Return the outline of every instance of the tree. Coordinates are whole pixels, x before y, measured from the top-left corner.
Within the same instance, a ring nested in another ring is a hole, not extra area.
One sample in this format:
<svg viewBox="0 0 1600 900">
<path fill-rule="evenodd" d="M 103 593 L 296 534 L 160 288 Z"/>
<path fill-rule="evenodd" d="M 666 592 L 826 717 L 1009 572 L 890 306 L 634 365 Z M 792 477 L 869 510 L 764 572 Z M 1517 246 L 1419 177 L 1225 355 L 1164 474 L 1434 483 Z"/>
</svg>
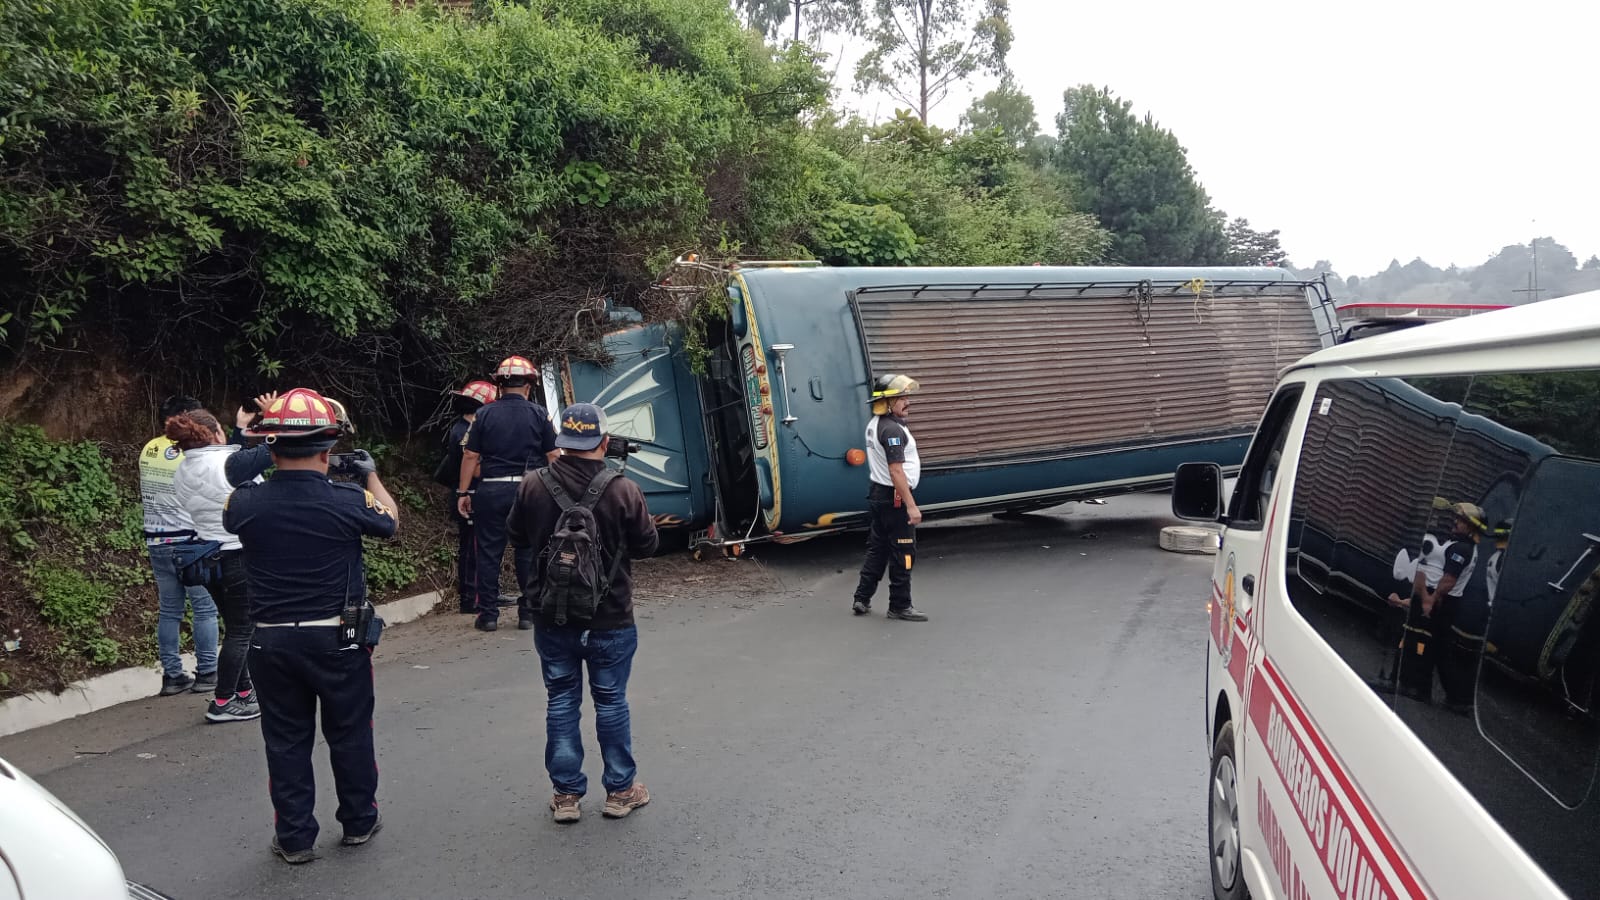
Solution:
<svg viewBox="0 0 1600 900">
<path fill-rule="evenodd" d="M 1110 237 L 1090 215 L 1074 212 L 1059 176 L 1027 166 L 1020 151 L 994 131 L 955 135 L 925 124 L 909 111 L 900 110 L 894 119 L 871 129 L 856 119 L 841 123 L 819 121 L 814 131 L 846 165 L 828 174 L 828 183 L 837 187 L 844 208 L 834 207 L 813 227 L 803 244 L 825 259 L 907 261 L 913 264 L 958 266 L 1046 264 L 1078 265 L 1102 262 Z M 895 217 L 872 208 L 881 205 L 894 211 L 915 237 L 914 252 L 908 260 L 898 254 L 906 236 L 898 232 Z"/>
<path fill-rule="evenodd" d="M 785 23 L 792 22 L 792 40 L 799 41 L 808 33 L 814 37 L 827 33 L 855 34 L 859 32 L 862 19 L 861 0 L 734 0 L 734 7 L 742 16 L 746 24 L 768 38 L 776 39 Z"/>
<path fill-rule="evenodd" d="M 1069 180 L 1073 196 L 1113 234 L 1112 259 L 1127 265 L 1175 265 L 1224 263 L 1230 256 L 1221 213 L 1213 210 L 1176 137 L 1147 115 L 1142 121 L 1131 115 L 1131 103 L 1114 97 L 1109 90 L 1085 85 L 1064 92 L 1064 110 L 1057 118 L 1059 140 L 1055 154 L 1056 167 Z"/>
<path fill-rule="evenodd" d="M 962 125 L 970 131 L 996 130 L 1015 147 L 1025 147 L 1040 133 L 1034 105 L 1030 97 L 1016 85 L 1014 80 L 1008 72 L 997 87 L 972 102 L 962 119 Z"/>
<path fill-rule="evenodd" d="M 859 89 L 880 88 L 913 109 L 924 124 L 932 110 L 947 96 L 951 85 L 981 70 L 998 74 L 1005 71 L 1005 59 L 1012 41 L 1009 19 L 1009 0 L 875 0 L 875 26 L 869 35 L 871 47 L 858 64 L 854 78 Z"/>
<path fill-rule="evenodd" d="M 1591 271 L 1600 270 L 1600 255 L 1591 255 L 1591 257 L 1583 263 L 1582 270 L 1587 271 Z"/>
<path fill-rule="evenodd" d="M 1275 229 L 1268 232 L 1257 231 L 1251 228 L 1247 219 L 1235 217 L 1226 228 L 1230 262 L 1237 265 L 1264 266 L 1281 266 L 1287 261 L 1287 253 L 1280 247 L 1279 230 Z"/>
</svg>

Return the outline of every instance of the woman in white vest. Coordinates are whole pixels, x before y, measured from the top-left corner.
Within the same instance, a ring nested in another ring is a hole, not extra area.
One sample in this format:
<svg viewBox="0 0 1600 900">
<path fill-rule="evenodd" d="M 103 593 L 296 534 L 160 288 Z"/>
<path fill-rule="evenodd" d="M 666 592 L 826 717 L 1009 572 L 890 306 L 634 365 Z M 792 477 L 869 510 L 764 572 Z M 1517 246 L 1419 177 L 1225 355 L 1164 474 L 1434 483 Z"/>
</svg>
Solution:
<svg viewBox="0 0 1600 900">
<path fill-rule="evenodd" d="M 243 721 L 260 717 L 246 658 L 254 628 L 248 604 L 241 543 L 238 536 L 223 528 L 223 513 L 233 489 L 224 472 L 228 457 L 241 447 L 228 443 L 220 422 L 207 411 L 197 410 L 172 418 L 166 424 L 166 432 L 185 453 L 174 479 L 175 493 L 192 519 L 201 540 L 216 543 L 219 560 L 215 579 L 206 584 L 222 617 L 225 632 L 219 654 L 217 684 L 205 716 L 208 722 Z"/>
</svg>

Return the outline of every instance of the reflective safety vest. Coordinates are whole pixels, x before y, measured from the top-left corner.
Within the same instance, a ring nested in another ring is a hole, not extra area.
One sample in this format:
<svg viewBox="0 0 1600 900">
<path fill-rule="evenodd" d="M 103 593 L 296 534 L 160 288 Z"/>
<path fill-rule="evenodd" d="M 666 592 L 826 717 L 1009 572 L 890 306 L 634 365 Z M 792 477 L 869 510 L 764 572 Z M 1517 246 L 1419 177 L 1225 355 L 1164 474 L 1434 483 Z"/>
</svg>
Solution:
<svg viewBox="0 0 1600 900">
<path fill-rule="evenodd" d="M 139 475 L 143 515 L 143 529 L 147 545 L 159 545 L 193 538 L 196 534 L 193 521 L 178 499 L 173 483 L 176 471 L 183 458 L 182 452 L 173 441 L 164 436 L 158 436 L 145 444 L 139 456 Z"/>
</svg>

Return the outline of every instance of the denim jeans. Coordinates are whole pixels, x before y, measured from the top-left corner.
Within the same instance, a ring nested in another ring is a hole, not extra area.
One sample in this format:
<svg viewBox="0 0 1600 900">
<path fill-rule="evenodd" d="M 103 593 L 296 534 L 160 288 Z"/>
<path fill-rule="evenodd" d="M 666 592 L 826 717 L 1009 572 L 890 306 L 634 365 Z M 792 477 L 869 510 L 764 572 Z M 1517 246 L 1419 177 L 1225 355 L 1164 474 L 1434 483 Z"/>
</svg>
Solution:
<svg viewBox="0 0 1600 900">
<path fill-rule="evenodd" d="M 583 669 L 587 663 L 590 689 L 595 704 L 597 737 L 604 765 L 602 783 L 608 792 L 625 790 L 633 784 L 636 768 L 631 748 L 630 720 L 626 689 L 637 644 L 637 629 L 633 626 L 608 630 L 588 630 L 570 626 L 557 626 L 539 622 L 534 633 L 548 695 L 545 763 L 555 792 L 583 796 L 588 788 L 583 768 L 584 751 L 580 733 Z"/>
<path fill-rule="evenodd" d="M 214 674 L 218 665 L 218 611 L 212 597 L 203 587 L 185 587 L 180 581 L 172 544 L 147 546 L 158 593 L 159 611 L 157 634 L 159 657 L 164 674 L 172 678 L 184 675 L 180 653 L 180 627 L 185 612 L 186 602 L 194 607 L 192 626 L 196 657 L 196 672 Z"/>
</svg>

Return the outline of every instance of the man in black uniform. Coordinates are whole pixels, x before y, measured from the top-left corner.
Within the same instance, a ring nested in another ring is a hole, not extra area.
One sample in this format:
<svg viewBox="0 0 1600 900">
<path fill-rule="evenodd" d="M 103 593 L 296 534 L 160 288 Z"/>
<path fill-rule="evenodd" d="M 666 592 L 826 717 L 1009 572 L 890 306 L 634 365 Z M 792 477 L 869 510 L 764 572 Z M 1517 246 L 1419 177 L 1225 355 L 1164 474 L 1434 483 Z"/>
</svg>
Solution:
<svg viewBox="0 0 1600 900">
<path fill-rule="evenodd" d="M 476 529 L 478 614 L 474 626 L 484 632 L 498 629 L 501 564 L 507 543 L 507 518 L 515 502 L 524 474 L 552 462 L 557 456 L 554 430 L 546 410 L 529 399 L 535 368 L 527 358 L 512 356 L 499 363 L 493 378 L 500 388 L 499 399 L 480 408 L 467 434 L 457 485 L 458 513 L 473 520 Z M 514 557 L 519 596 L 524 595 L 533 564 L 532 548 L 515 548 Z M 519 601 L 519 630 L 534 628 L 534 612 L 524 599 Z"/>
<path fill-rule="evenodd" d="M 448 428 L 443 440 L 443 457 L 434 475 L 435 481 L 451 489 L 457 486 L 466 437 L 480 407 L 495 400 L 498 392 L 492 383 L 480 380 L 471 382 L 460 391 L 452 392 L 452 406 L 458 417 Z M 475 527 L 471 518 L 460 514 L 453 497 L 450 512 L 458 523 L 458 555 L 457 566 L 459 611 L 464 614 L 476 614 L 478 610 L 476 570 L 477 543 Z M 475 479 L 468 487 L 469 494 L 478 486 Z"/>
<path fill-rule="evenodd" d="M 928 616 L 914 607 L 911 600 L 911 571 L 915 553 L 915 527 L 923 519 L 912 493 L 920 481 L 920 463 L 916 443 L 906 425 L 911 395 L 920 387 L 915 380 L 903 375 L 885 374 L 874 381 L 871 394 L 873 416 L 866 429 L 866 443 L 871 485 L 868 497 L 870 521 L 867 552 L 852 605 L 854 615 L 867 615 L 874 594 L 887 568 L 890 580 L 888 618 L 909 621 L 927 621 Z"/>
<path fill-rule="evenodd" d="M 272 401 L 247 436 L 265 437 L 276 472 L 268 482 L 237 486 L 224 511 L 224 526 L 241 539 L 252 616 L 257 624 L 250 649 L 252 674 L 258 688 L 271 798 L 276 813 L 272 852 L 292 864 L 314 861 L 318 824 L 313 814 L 315 791 L 311 758 L 319 705 L 323 735 L 328 745 L 345 845 L 364 845 L 382 827 L 375 798 L 378 777 L 373 742 L 374 689 L 370 647 L 341 641 L 340 616 L 347 603 L 365 598 L 362 536 L 391 537 L 397 528 L 396 507 L 367 456 L 360 457 L 366 488 L 328 480 L 329 450 L 346 429 L 334 411 L 338 405 L 307 389 L 295 389 Z"/>
</svg>

